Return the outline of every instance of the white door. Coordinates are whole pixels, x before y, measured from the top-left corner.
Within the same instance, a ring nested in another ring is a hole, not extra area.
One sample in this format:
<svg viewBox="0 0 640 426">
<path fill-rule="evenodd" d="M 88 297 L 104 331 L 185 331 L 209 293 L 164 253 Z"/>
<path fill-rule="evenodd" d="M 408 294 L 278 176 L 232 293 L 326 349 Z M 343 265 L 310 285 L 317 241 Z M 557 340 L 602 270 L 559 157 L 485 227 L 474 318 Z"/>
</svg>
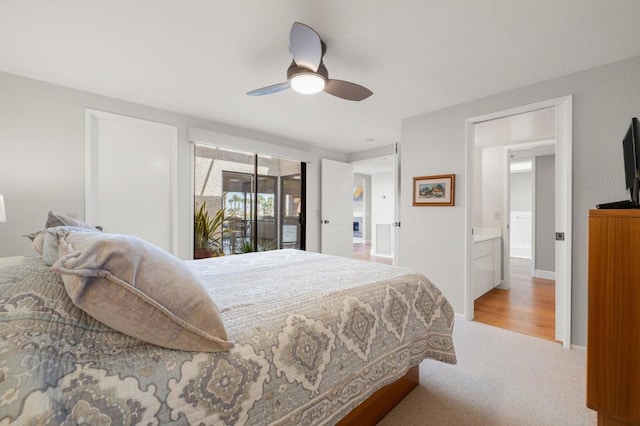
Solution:
<svg viewBox="0 0 640 426">
<path fill-rule="evenodd" d="M 401 205 L 401 172 L 400 143 L 395 143 L 394 170 L 394 220 L 392 229 L 393 231 L 393 246 L 392 253 L 394 265 L 399 265 L 399 258 L 401 215 L 400 207 Z"/>
<path fill-rule="evenodd" d="M 353 257 L 353 177 L 351 164 L 326 159 L 322 159 L 321 168 L 321 253 L 347 257 Z"/>
<path fill-rule="evenodd" d="M 177 254 L 176 224 L 177 154 L 177 127 L 94 110 L 87 110 L 86 157 L 87 161 L 86 178 L 86 222 L 101 226 L 105 232 L 135 235 L 150 242 L 167 251 Z"/>
</svg>

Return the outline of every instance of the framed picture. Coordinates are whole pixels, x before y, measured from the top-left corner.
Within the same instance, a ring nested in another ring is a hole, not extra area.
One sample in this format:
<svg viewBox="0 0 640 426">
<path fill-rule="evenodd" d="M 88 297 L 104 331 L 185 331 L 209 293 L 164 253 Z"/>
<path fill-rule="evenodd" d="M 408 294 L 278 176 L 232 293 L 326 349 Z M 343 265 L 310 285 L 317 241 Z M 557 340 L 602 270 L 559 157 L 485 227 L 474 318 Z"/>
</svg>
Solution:
<svg viewBox="0 0 640 426">
<path fill-rule="evenodd" d="M 454 197 L 455 191 L 455 174 L 415 177 L 413 179 L 413 206 L 454 206 L 455 201 Z"/>
</svg>

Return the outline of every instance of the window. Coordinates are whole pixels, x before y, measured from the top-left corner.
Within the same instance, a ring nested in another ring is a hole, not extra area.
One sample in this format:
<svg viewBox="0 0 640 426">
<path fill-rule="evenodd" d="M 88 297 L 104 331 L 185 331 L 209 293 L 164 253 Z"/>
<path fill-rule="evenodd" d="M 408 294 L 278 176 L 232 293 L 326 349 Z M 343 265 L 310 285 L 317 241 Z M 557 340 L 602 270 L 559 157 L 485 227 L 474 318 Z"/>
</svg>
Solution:
<svg viewBox="0 0 640 426">
<path fill-rule="evenodd" d="M 200 144 L 195 144 L 195 209 L 206 202 L 210 217 L 220 209 L 224 210 L 222 246 L 225 255 L 256 251 L 261 251 L 287 248 L 304 249 L 304 183 L 305 163 L 229 149 Z"/>
</svg>

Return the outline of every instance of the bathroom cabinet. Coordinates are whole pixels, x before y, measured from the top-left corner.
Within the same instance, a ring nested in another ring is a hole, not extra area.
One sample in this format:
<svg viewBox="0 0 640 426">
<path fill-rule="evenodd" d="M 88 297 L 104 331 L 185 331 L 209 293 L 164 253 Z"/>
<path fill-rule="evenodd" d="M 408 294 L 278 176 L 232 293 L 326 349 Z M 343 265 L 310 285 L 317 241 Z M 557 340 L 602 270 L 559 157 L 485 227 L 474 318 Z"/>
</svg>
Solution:
<svg viewBox="0 0 640 426">
<path fill-rule="evenodd" d="M 492 289 L 501 283 L 501 239 L 499 236 L 489 238 L 478 236 L 475 240 L 473 247 L 473 267 L 474 299 L 476 299 Z"/>
</svg>

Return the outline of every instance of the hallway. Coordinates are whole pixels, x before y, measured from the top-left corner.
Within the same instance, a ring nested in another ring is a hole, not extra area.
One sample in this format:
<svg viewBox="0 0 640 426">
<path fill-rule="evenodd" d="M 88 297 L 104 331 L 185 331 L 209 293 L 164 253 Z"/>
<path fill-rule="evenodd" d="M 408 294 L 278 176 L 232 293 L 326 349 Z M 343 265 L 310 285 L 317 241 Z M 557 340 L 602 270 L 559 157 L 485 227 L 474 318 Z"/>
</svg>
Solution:
<svg viewBox="0 0 640 426">
<path fill-rule="evenodd" d="M 371 243 L 353 243 L 353 258 L 355 259 L 387 264 L 392 266 L 393 262 L 393 259 L 388 257 L 374 256 L 371 255 Z"/>
</svg>

